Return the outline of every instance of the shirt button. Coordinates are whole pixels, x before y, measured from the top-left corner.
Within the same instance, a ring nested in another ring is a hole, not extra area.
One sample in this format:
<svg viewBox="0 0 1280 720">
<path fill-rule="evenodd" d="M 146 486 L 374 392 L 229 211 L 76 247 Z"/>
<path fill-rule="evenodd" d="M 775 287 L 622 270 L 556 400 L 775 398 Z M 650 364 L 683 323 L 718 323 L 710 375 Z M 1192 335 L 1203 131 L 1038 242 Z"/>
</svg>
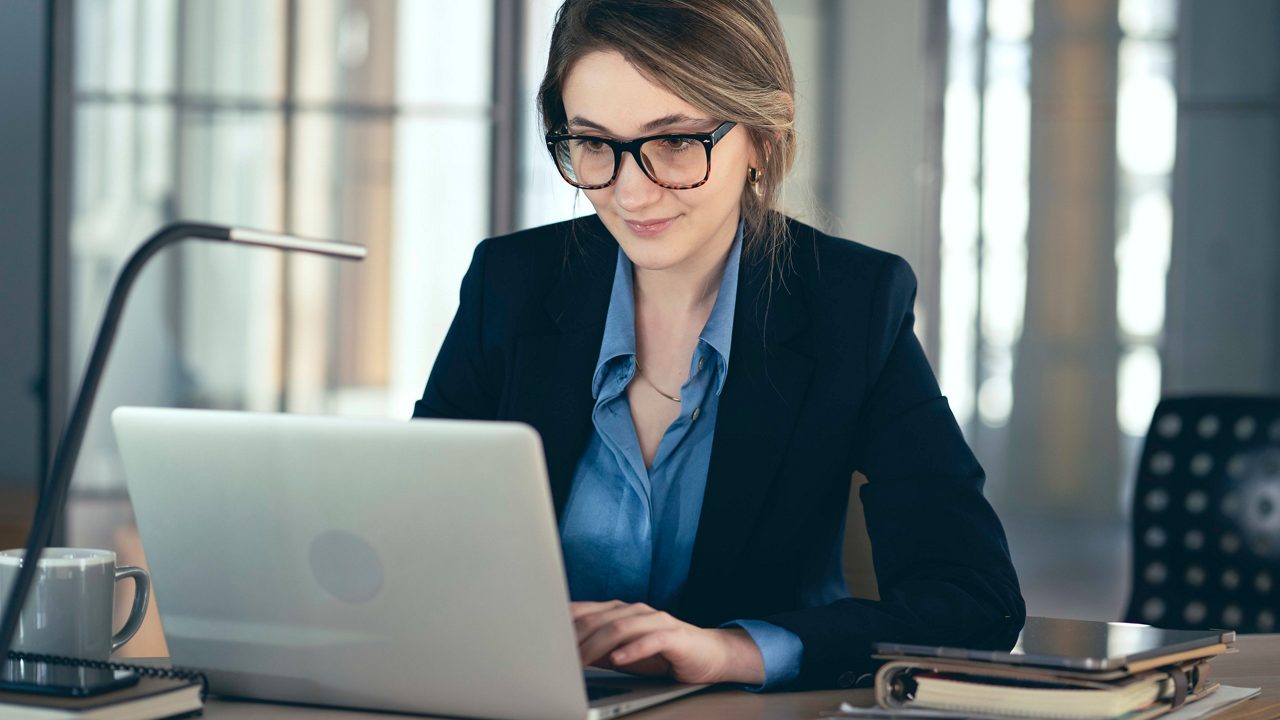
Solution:
<svg viewBox="0 0 1280 720">
<path fill-rule="evenodd" d="M 704 368 L 705 362 L 705 357 L 701 358 L 699 358 L 698 365 L 698 370 L 700 371 Z"/>
<path fill-rule="evenodd" d="M 692 420 L 696 421 L 700 415 L 700 407 L 693 409 L 692 416 Z"/>
</svg>

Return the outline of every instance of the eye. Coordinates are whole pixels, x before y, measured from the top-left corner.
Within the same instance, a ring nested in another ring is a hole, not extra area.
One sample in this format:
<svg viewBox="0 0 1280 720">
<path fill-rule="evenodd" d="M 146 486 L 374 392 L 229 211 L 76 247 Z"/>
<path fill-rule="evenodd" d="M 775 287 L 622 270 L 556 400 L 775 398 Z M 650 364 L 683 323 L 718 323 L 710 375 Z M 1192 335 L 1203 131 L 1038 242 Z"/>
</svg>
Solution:
<svg viewBox="0 0 1280 720">
<path fill-rule="evenodd" d="M 579 139 L 574 141 L 576 148 L 584 152 L 591 153 L 600 153 L 605 152 L 609 149 L 607 144 L 601 140 L 585 138 L 587 139 Z"/>
<path fill-rule="evenodd" d="M 696 143 L 688 138 L 669 138 L 661 141 L 663 149 L 667 151 L 676 152 L 684 151 Z"/>
</svg>

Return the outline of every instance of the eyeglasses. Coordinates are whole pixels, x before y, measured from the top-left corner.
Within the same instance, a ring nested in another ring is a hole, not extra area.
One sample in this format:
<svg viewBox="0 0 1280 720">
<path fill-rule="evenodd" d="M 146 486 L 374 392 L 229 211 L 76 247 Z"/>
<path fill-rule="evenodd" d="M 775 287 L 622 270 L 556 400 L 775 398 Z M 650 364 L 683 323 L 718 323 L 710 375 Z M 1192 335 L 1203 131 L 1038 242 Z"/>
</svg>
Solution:
<svg viewBox="0 0 1280 720">
<path fill-rule="evenodd" d="M 671 189 L 691 189 L 705 184 L 709 178 L 712 148 L 737 124 L 726 120 L 710 133 L 683 133 L 658 135 L 623 141 L 598 136 L 551 133 L 546 134 L 547 145 L 562 177 L 573 186 L 583 189 L 600 189 L 610 186 L 616 181 L 623 153 L 630 153 L 646 177 L 660 186 Z"/>
</svg>

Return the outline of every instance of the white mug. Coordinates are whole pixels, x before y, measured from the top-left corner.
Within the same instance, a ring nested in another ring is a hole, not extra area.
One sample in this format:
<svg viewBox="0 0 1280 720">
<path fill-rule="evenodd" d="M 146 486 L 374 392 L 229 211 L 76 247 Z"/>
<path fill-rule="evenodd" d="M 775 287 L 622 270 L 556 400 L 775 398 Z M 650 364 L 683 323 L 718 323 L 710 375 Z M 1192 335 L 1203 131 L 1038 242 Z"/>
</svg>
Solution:
<svg viewBox="0 0 1280 720">
<path fill-rule="evenodd" d="M 104 661 L 135 634 L 142 623 L 149 598 L 150 578 L 144 569 L 128 566 L 116 567 L 116 553 L 107 550 L 68 548 L 47 548 L 42 555 L 10 649 L 20 652 Z M 115 583 L 124 578 L 132 578 L 135 583 L 135 595 L 129 618 L 119 633 L 111 634 Z M 0 550 L 0 603 L 7 601 L 10 591 L 23 562 L 24 549 Z"/>
</svg>

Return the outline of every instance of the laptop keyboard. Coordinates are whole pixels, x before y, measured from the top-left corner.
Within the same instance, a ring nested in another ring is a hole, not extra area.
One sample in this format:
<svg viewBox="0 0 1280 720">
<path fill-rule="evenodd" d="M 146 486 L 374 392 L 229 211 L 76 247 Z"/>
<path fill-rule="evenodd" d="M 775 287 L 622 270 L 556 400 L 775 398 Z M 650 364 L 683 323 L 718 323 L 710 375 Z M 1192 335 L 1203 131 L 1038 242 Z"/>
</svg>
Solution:
<svg viewBox="0 0 1280 720">
<path fill-rule="evenodd" d="M 586 686 L 588 700 L 593 701 L 627 693 L 631 691 L 631 688 L 624 688 L 612 686 L 587 683 Z"/>
</svg>

